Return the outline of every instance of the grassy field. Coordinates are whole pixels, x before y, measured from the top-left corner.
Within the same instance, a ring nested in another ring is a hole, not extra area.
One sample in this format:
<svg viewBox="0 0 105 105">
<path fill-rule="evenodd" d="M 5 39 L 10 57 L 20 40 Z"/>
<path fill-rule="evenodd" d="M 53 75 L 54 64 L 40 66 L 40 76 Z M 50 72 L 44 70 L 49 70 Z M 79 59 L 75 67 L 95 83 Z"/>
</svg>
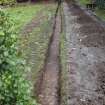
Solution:
<svg viewBox="0 0 105 105">
<path fill-rule="evenodd" d="M 36 15 L 36 19 L 35 20 L 40 22 L 39 23 L 38 25 L 37 25 L 31 33 L 27 33 L 27 36 L 22 36 L 21 39 L 21 47 L 23 55 L 23 56 L 25 59 L 27 63 L 27 67 L 28 66 L 30 67 L 30 71 L 26 74 L 28 74 L 27 76 L 29 81 L 30 80 L 32 83 L 34 88 L 34 92 L 35 91 L 37 91 L 35 86 L 36 86 L 37 81 L 39 78 L 41 72 L 40 71 L 43 67 L 44 66 L 44 62 L 46 55 L 46 53 L 48 46 L 49 41 L 53 31 L 52 28 L 53 30 L 53 18 L 55 13 L 56 7 L 56 5 L 54 4 L 48 4 L 47 6 L 42 5 L 42 6 L 40 5 L 41 9 L 43 7 L 45 8 L 41 10 L 41 13 L 43 14 Z M 39 17 L 41 17 L 38 15 L 43 15 L 43 18 L 39 21 Z M 36 96 L 35 92 L 34 93 L 33 95 Z"/>
<path fill-rule="evenodd" d="M 79 0 L 80 4 L 82 5 L 86 5 L 88 2 L 89 4 L 91 0 Z"/>
<path fill-rule="evenodd" d="M 97 8 L 95 12 L 97 16 L 101 18 L 101 19 L 105 21 L 105 10 L 98 9 Z"/>
<path fill-rule="evenodd" d="M 43 11 L 43 13 L 45 16 L 39 24 L 40 25 L 36 26 L 32 33 L 30 33 L 30 34 L 26 39 L 26 45 L 25 45 L 22 47 L 26 50 L 23 50 L 23 53 L 28 62 L 28 64 L 33 68 L 31 69 L 35 71 L 36 68 L 36 71 L 41 69 L 42 66 L 44 62 L 43 62 L 45 58 L 45 54 L 48 47 L 48 43 L 51 35 L 52 33 L 52 29 L 53 25 L 52 23 L 53 19 L 52 21 L 52 16 L 54 16 L 54 12 L 53 8 L 52 11 L 50 7 L 49 11 L 46 7 L 46 11 Z M 25 40 L 23 36 L 23 42 L 24 44 L 24 40 Z M 35 76 L 34 73 L 33 75 Z"/>
<path fill-rule="evenodd" d="M 23 5 L 10 8 L 5 9 L 5 11 L 9 13 L 12 19 L 15 21 L 17 30 L 18 32 L 21 28 L 22 30 L 22 27 L 26 26 L 24 25 L 26 24 L 35 16 L 36 16 L 38 12 L 42 9 L 44 9 L 44 7 L 42 4 L 41 6 L 37 4 L 35 5 Z"/>
<path fill-rule="evenodd" d="M 60 54 L 61 62 L 61 66 L 62 64 L 61 69 L 62 69 L 61 76 L 61 88 L 62 86 L 61 91 L 61 105 L 67 105 L 67 73 L 68 75 L 67 66 L 67 50 L 66 45 L 67 47 L 66 43 L 65 34 L 64 31 L 61 35 L 61 40 L 60 38 L 61 42 L 60 46 L 61 50 L 60 48 L 61 52 Z"/>
</svg>

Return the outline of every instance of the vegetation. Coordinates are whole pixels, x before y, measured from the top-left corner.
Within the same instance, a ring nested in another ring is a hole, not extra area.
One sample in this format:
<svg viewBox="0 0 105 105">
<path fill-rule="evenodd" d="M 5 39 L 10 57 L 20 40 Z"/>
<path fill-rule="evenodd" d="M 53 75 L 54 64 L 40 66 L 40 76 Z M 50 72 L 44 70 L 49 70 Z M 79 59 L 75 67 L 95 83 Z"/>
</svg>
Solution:
<svg viewBox="0 0 105 105">
<path fill-rule="evenodd" d="M 36 102 L 31 98 L 30 94 L 31 90 L 30 87 L 30 83 L 25 79 L 25 75 L 24 74 L 25 70 L 26 70 L 24 61 L 21 60 L 19 54 L 18 55 L 18 50 L 16 46 L 17 39 L 17 35 L 15 31 L 15 25 L 13 21 L 8 14 L 4 13 L 4 11 L 0 10 L 0 105 L 32 105 L 36 105 Z"/>
<path fill-rule="evenodd" d="M 56 5 L 49 4 L 49 6 L 46 6 L 45 9 L 42 10 L 42 14 L 39 14 L 43 16 L 44 17 L 39 21 L 39 19 L 39 15 L 36 16 L 36 21 L 40 22 L 37 24 L 39 25 L 35 27 L 35 28 L 31 33 L 27 33 L 27 37 L 23 36 L 21 38 L 21 45 L 19 45 L 23 48 L 21 48 L 23 53 L 23 57 L 26 59 L 27 63 L 27 64 L 30 68 L 31 70 L 27 73 L 29 78 L 28 78 L 32 83 L 33 85 L 37 85 L 37 81 L 39 78 L 41 73 L 41 69 L 42 69 L 44 65 L 44 61 L 46 56 L 46 53 L 48 46 L 49 41 L 52 33 L 53 25 L 53 20 L 52 18 L 54 15 L 56 7 Z M 34 87 L 34 94 L 32 95 L 36 96 L 36 93 L 37 89 L 38 88 Z"/>
<path fill-rule="evenodd" d="M 12 5 L 16 3 L 16 0 L 0 0 L 0 5 Z"/>
<path fill-rule="evenodd" d="M 11 18 L 13 19 L 15 23 L 16 29 L 18 32 L 29 22 L 32 21 L 30 20 L 38 14 L 36 13 L 40 13 L 38 12 L 44 9 L 44 7 L 42 4 L 41 6 L 37 4 L 36 5 L 32 5 L 24 4 L 26 5 L 22 5 L 14 7 L 11 8 L 11 7 L 5 9 L 5 11 L 9 13 Z"/>
<path fill-rule="evenodd" d="M 68 88 L 67 90 L 68 87 L 67 82 L 68 77 L 66 76 L 68 76 L 67 61 L 67 44 L 66 37 L 65 33 L 66 35 L 64 24 L 65 24 L 64 17 L 63 18 L 64 14 L 61 12 L 62 14 L 62 32 L 60 38 L 60 56 L 61 70 L 61 83 L 60 81 L 61 85 L 61 105 L 67 105 L 67 101 L 68 97 L 67 96 L 68 92 L 67 94 L 68 90 L 67 92 Z M 61 8 L 61 10 L 62 12 L 63 8 Z"/>
<path fill-rule="evenodd" d="M 44 7 L 46 6 L 38 4 L 34 5 L 30 5 L 26 4 L 24 5 L 22 7 L 22 5 L 14 7 L 10 7 L 3 10 L 0 10 L 0 105 L 36 105 L 37 103 L 33 100 L 31 96 L 32 96 L 33 82 L 35 82 L 34 80 L 38 78 L 39 74 L 38 75 L 39 70 L 43 67 L 45 56 L 48 45 L 48 44 L 52 30 L 52 24 L 51 20 L 53 15 L 54 17 L 55 7 L 57 5 L 51 5 Z M 26 40 L 23 35 L 20 36 L 19 34 L 21 33 L 19 33 L 23 28 L 24 26 L 32 20 L 33 16 L 39 19 L 39 14 L 37 17 L 37 14 L 41 11 L 43 11 L 43 17 L 45 17 L 41 19 L 42 21 L 39 26 L 35 28 L 32 32 L 28 34 L 27 44 L 25 45 L 24 41 L 26 41 Z M 21 47 L 16 45 L 18 40 L 20 44 L 21 42 L 20 37 L 21 37 L 24 46 L 22 46 L 22 49 L 26 49 L 23 51 L 24 55 L 23 53 L 24 58 L 28 61 L 28 66 L 30 66 L 30 69 L 26 66 L 25 61 L 20 58 L 22 57 L 18 47 Z M 33 81 L 29 81 L 27 77 L 27 72 L 29 72 Z M 33 52 L 36 54 L 32 56 L 32 57 L 30 56 L 34 53 Z M 34 64 L 32 64 L 34 59 Z M 32 69 L 31 70 L 31 71 L 28 70 Z M 33 75 L 31 75 L 31 74 L 35 74 Z"/>
<path fill-rule="evenodd" d="M 61 99 L 62 97 L 61 101 L 61 105 L 67 105 L 67 76 L 68 72 L 67 71 L 67 54 L 66 56 L 67 52 L 66 45 L 65 33 L 62 33 L 61 38 L 61 47 L 60 45 L 61 49 L 61 54 L 60 55 L 62 68 L 61 77 L 61 86 L 62 84 L 61 88 L 62 86 L 61 91 Z"/>
<path fill-rule="evenodd" d="M 105 20 L 105 11 L 104 6 L 105 2 L 104 4 L 105 1 L 101 0 L 103 1 L 98 2 L 100 1 L 98 0 L 96 1 L 98 1 L 97 4 L 99 2 L 99 4 L 95 10 L 94 12 L 100 19 Z M 79 5 L 86 6 L 86 4 L 91 2 L 91 0 L 79 0 L 81 1 L 77 1 L 81 4 Z"/>
<path fill-rule="evenodd" d="M 0 26 L 1 26 L 0 33 L 0 41 L 4 40 L 6 37 L 5 43 L 3 43 L 3 45 L 0 45 L 0 52 L 2 52 L 0 55 L 0 62 L 4 62 L 3 64 L 0 64 L 0 71 L 1 70 L 6 72 L 1 72 L 0 77 L 0 105 L 15 105 L 13 104 L 20 105 L 36 105 L 36 103 L 31 97 L 31 89 L 32 91 L 31 83 L 27 81 L 25 77 L 26 73 L 25 73 L 28 68 L 27 69 L 25 64 L 24 66 L 24 61 L 21 60 L 18 54 L 17 48 L 16 45 L 19 33 L 19 32 L 25 24 L 29 22 L 32 18 L 34 16 L 42 9 L 44 8 L 44 6 L 36 5 L 26 5 L 22 6 L 19 6 L 6 8 L 5 11 L 6 13 L 3 11 L 0 12 Z M 8 65 L 6 64 L 7 60 L 10 64 Z M 11 46 L 9 46 L 9 43 L 11 43 Z M 1 54 L 3 53 L 4 55 L 2 56 Z M 6 68 L 2 68 L 1 68 L 2 66 Z M 7 70 L 5 70 L 3 69 L 7 68 Z M 6 43 L 7 46 L 4 45 Z M 10 38 L 13 37 L 14 39 Z M 9 15 L 7 14 L 8 12 L 9 14 Z M 17 33 L 15 32 L 16 30 L 17 32 Z M 10 53 L 10 54 L 8 53 L 9 51 Z M 1 24 L 6 24 L 4 25 Z M 5 31 L 5 35 L 4 33 Z M 8 54 L 8 58 L 7 56 Z M 11 42 L 12 41 L 14 42 Z M 2 60 L 3 58 L 3 61 Z"/>
<path fill-rule="evenodd" d="M 101 18 L 101 19 L 105 21 L 105 10 L 103 9 L 99 9 L 97 8 L 95 12 L 97 16 Z"/>
<path fill-rule="evenodd" d="M 45 57 L 47 48 L 48 48 L 48 44 L 52 33 L 53 25 L 52 18 L 54 15 L 56 7 L 56 5 L 48 4 L 47 6 L 40 4 L 33 5 L 31 4 L 19 4 L 15 6 L 12 6 L 14 7 L 9 6 L 0 11 L 0 105 L 38 105 L 34 99 L 32 98 L 33 86 L 37 81 L 38 76 L 40 75 L 39 71 L 40 71 L 44 64 Z M 33 30 L 29 33 L 26 34 L 27 38 L 23 35 L 21 35 L 21 31 L 30 23 L 33 18 L 38 20 L 39 21 L 38 26 L 39 27 L 33 28 Z M 17 1 L 13 0 L 0 0 L 0 5 L 11 5 L 15 3 Z M 40 22 L 39 18 L 40 15 L 42 15 L 42 18 Z M 20 51 L 20 47 L 22 47 L 22 52 Z M 40 11 L 42 11 L 42 14 L 40 14 L 39 15 Z M 31 75 L 31 78 L 26 77 Z"/>
<path fill-rule="evenodd" d="M 80 0 L 80 2 L 79 0 L 80 4 L 85 5 L 86 5 L 86 4 L 91 2 L 91 0 Z"/>
</svg>

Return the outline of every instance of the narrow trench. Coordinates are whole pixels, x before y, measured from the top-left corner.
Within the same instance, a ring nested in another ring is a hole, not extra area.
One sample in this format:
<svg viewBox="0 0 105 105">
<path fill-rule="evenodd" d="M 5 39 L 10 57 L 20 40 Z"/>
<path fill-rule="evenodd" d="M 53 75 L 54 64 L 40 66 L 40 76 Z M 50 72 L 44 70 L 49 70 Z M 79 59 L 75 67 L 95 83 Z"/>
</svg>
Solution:
<svg viewBox="0 0 105 105">
<path fill-rule="evenodd" d="M 38 95 L 40 104 L 43 105 L 59 105 L 60 99 L 60 94 L 59 89 L 60 91 L 59 83 L 60 85 L 59 81 L 60 75 L 58 74 L 60 74 L 59 53 L 59 43 L 61 28 L 61 19 L 59 11 L 59 8 L 57 8 L 58 10 L 56 12 L 54 21 L 55 21 L 54 25 L 53 32 L 50 44 L 47 53 L 48 51 L 48 55 L 46 59 L 45 66 L 43 71 L 43 75 L 41 81 L 40 88 L 39 86 L 40 90 L 38 91 L 40 91 Z"/>
</svg>

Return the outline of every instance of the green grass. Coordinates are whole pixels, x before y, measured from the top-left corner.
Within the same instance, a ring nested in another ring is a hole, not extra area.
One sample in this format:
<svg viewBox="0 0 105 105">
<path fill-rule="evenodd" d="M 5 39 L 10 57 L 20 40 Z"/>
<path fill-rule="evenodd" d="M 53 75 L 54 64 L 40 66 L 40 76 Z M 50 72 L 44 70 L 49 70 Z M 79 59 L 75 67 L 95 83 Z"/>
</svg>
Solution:
<svg viewBox="0 0 105 105">
<path fill-rule="evenodd" d="M 60 80 L 61 86 L 61 105 L 68 105 L 67 102 L 68 98 L 67 100 L 67 91 L 68 93 L 67 89 L 68 85 L 67 87 L 67 80 L 68 82 L 67 78 L 68 79 L 67 75 L 68 76 L 67 61 L 67 44 L 66 37 L 65 24 L 64 26 L 65 22 L 64 19 L 64 15 L 62 11 L 64 9 L 62 8 L 61 7 L 62 19 L 62 32 L 60 38 L 60 56 L 61 70 L 61 82 Z"/>
<path fill-rule="evenodd" d="M 101 19 L 105 21 L 105 10 L 100 9 L 96 9 L 96 11 L 95 12 L 97 16 L 101 18 Z"/>
<path fill-rule="evenodd" d="M 67 68 L 67 51 L 66 47 L 67 45 L 66 44 L 65 33 L 62 33 L 61 36 L 61 40 L 60 38 L 61 42 L 61 47 L 60 45 L 61 50 L 61 54 L 60 55 L 62 68 L 60 69 L 62 69 L 61 76 L 61 105 L 67 105 L 67 83 L 66 85 L 67 81 L 67 73 L 68 75 Z"/>
<path fill-rule="evenodd" d="M 42 20 L 41 24 L 30 33 L 31 34 L 26 36 L 29 36 L 27 40 L 27 44 L 21 48 L 25 50 L 23 50 L 23 58 L 27 61 L 27 65 L 30 66 L 31 70 L 27 76 L 30 76 L 31 77 L 30 81 L 33 80 L 32 85 L 34 85 L 35 79 L 38 74 L 38 69 L 39 71 L 41 66 L 42 67 L 44 61 L 46 49 L 47 49 L 48 41 L 52 31 L 51 30 L 50 28 L 52 28 L 51 25 L 52 24 L 49 24 L 50 19 L 51 21 L 51 15 L 53 15 L 53 12 L 54 8 L 50 7 L 50 9 L 46 7 L 44 5 L 36 4 L 38 5 L 33 5 L 19 6 L 11 8 L 8 8 L 4 10 L 9 13 L 11 18 L 13 19 L 16 24 L 16 26 L 15 24 L 16 30 L 19 34 L 19 40 L 20 38 L 20 34 L 22 33 L 19 33 L 22 28 L 28 23 L 30 22 L 33 17 L 39 18 L 38 14 L 40 10 L 44 12 L 42 13 L 47 17 L 43 19 Z M 23 38 L 24 35 L 21 35 L 21 40 L 18 41 L 20 42 L 18 42 L 20 46 L 19 47 L 21 46 L 22 40 L 23 42 L 27 39 Z M 31 89 L 31 86 L 30 87 Z"/>
<path fill-rule="evenodd" d="M 34 5 L 18 6 L 17 7 L 9 8 L 5 9 L 5 11 L 9 13 L 11 17 L 16 23 L 17 32 L 18 32 L 22 29 L 24 29 L 25 25 L 30 22 L 33 17 L 35 17 L 35 21 L 37 18 L 37 22 L 39 19 L 39 15 L 42 15 L 43 14 L 44 16 L 39 23 L 39 25 L 34 28 L 32 32 L 28 33 L 26 34 L 28 35 L 19 35 L 19 40 L 18 45 L 19 43 L 19 48 L 21 49 L 23 58 L 26 60 L 27 66 L 31 67 L 30 68 L 30 70 L 27 74 L 27 79 L 31 81 L 33 86 L 36 84 L 38 76 L 40 75 L 40 71 L 42 67 L 43 69 L 44 64 L 45 56 L 48 46 L 49 41 L 52 33 L 53 25 L 53 21 L 52 16 L 53 18 L 56 9 L 56 5 L 54 4 L 47 4 L 47 6 L 43 4 L 38 4 Z M 39 13 L 40 10 L 42 14 Z"/>
<path fill-rule="evenodd" d="M 28 74 L 27 72 L 28 76 L 28 79 L 32 82 L 33 86 L 37 83 L 37 79 L 38 79 L 40 74 L 40 70 L 43 68 L 44 64 L 45 57 L 48 46 L 49 41 L 52 33 L 53 26 L 52 22 L 53 22 L 52 16 L 53 18 L 55 11 L 56 7 L 55 3 L 54 5 L 49 4 L 49 7 L 44 7 L 46 8 L 42 10 L 42 12 L 44 16 L 38 26 L 36 26 L 34 30 L 26 37 L 23 36 L 22 39 L 21 44 L 22 42 L 21 46 L 23 50 L 22 49 L 23 55 L 23 56 L 26 60 L 27 64 L 30 68 L 30 70 Z M 37 16 L 37 20 L 39 20 L 39 16 Z M 35 92 L 34 92 L 34 97 L 35 96 L 36 96 Z M 36 91 L 36 88 L 33 89 L 35 90 L 33 91 Z"/>
<path fill-rule="evenodd" d="M 91 0 L 79 0 L 80 4 L 82 5 L 86 5 L 86 4 L 91 2 Z"/>
<path fill-rule="evenodd" d="M 44 6 L 36 5 L 25 5 L 21 6 L 18 6 L 10 8 L 5 9 L 5 11 L 9 13 L 11 17 L 15 22 L 16 23 L 16 27 L 18 30 L 19 31 L 23 26 L 24 28 L 25 24 L 27 24 L 32 18 L 34 16 L 42 9 L 44 8 Z"/>
</svg>

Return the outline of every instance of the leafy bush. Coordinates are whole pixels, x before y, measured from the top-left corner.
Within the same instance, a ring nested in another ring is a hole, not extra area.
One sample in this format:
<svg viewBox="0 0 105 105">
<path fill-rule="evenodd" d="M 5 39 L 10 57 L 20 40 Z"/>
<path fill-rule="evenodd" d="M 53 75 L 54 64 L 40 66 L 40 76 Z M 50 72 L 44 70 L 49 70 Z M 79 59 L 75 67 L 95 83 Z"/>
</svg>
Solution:
<svg viewBox="0 0 105 105">
<path fill-rule="evenodd" d="M 26 68 L 25 67 L 25 63 L 20 59 L 20 55 L 17 50 L 18 50 L 16 46 L 17 38 L 17 34 L 16 34 L 14 26 L 15 26 L 14 22 L 11 20 L 8 14 L 4 13 L 4 11 L 0 10 L 0 105 L 36 105 L 36 102 L 31 98 L 30 94 L 31 90 L 30 85 L 31 85 L 25 78 L 24 72 Z"/>
<path fill-rule="evenodd" d="M 11 5 L 15 3 L 17 1 L 15 0 L 0 0 L 0 4 L 3 5 Z"/>
</svg>

